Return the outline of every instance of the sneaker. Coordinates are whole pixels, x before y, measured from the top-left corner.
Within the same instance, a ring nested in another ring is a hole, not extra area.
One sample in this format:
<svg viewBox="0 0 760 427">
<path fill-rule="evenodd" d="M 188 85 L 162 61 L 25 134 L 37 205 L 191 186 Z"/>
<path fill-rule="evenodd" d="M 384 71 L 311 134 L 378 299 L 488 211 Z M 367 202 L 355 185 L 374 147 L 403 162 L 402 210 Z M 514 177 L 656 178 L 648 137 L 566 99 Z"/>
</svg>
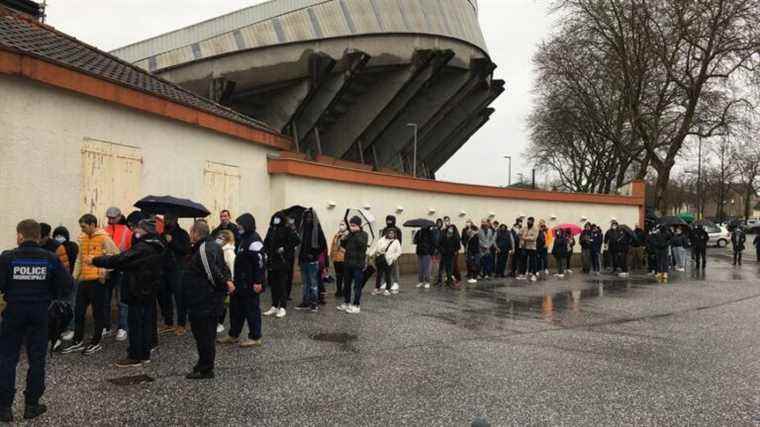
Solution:
<svg viewBox="0 0 760 427">
<path fill-rule="evenodd" d="M 343 303 L 338 306 L 337 305 L 337 310 L 342 311 L 347 311 L 347 308 L 350 306 L 348 305 L 344 303 Z"/>
<path fill-rule="evenodd" d="M 187 332 L 186 328 L 183 326 L 177 326 L 175 330 L 175 335 L 178 337 L 184 336 Z"/>
<path fill-rule="evenodd" d="M 115 362 L 114 366 L 118 368 L 128 368 L 141 366 L 142 364 L 140 361 L 128 358 L 126 358 Z"/>
<path fill-rule="evenodd" d="M 473 278 L 472 278 L 467 281 L 469 284 L 473 284 L 477 283 L 477 280 Z"/>
<path fill-rule="evenodd" d="M 150 352 L 152 355 L 155 352 L 157 352 L 159 348 L 158 345 L 154 345 L 156 346 L 152 346 Z"/>
<path fill-rule="evenodd" d="M 425 283 L 424 285 L 424 289 L 429 289 L 430 287 L 430 283 Z"/>
<path fill-rule="evenodd" d="M 307 304 L 304 302 L 295 307 L 296 310 L 301 311 L 309 310 L 311 307 L 311 305 Z"/>
<path fill-rule="evenodd" d="M 151 363 L 151 359 L 147 359 L 142 361 L 141 362 L 143 366 L 148 365 Z"/>
<path fill-rule="evenodd" d="M 549 275 L 550 273 L 548 269 L 545 269 L 544 272 L 545 275 Z"/>
<path fill-rule="evenodd" d="M 101 351 L 102 351 L 102 345 L 100 344 L 94 344 L 87 346 L 87 347 L 83 352 L 84 355 L 89 356 Z"/>
<path fill-rule="evenodd" d="M 36 418 L 42 415 L 48 411 L 46 405 L 40 404 L 27 404 L 25 408 L 24 419 L 29 420 Z"/>
<path fill-rule="evenodd" d="M 256 340 L 248 339 L 250 338 L 245 338 L 239 344 L 241 348 L 249 348 L 253 347 L 260 346 L 262 343 L 261 339 Z"/>
<path fill-rule="evenodd" d="M 277 314 L 274 316 L 277 318 L 282 318 L 286 317 L 287 314 L 286 309 L 282 308 L 279 308 Z"/>
<path fill-rule="evenodd" d="M 619 274 L 619 277 L 624 278 L 625 278 L 629 277 L 629 273 L 628 273 L 623 272 Z"/>
<path fill-rule="evenodd" d="M 518 280 L 527 280 L 527 277 L 524 275 L 520 275 L 515 278 Z"/>
<path fill-rule="evenodd" d="M 221 338 L 217 339 L 217 343 L 224 345 L 226 345 L 235 344 L 239 342 L 239 338 L 235 337 L 232 337 L 228 335 L 228 336 Z"/>
<path fill-rule="evenodd" d="M 400 287 L 399 283 L 395 283 L 395 282 L 392 284 L 391 291 L 397 291 L 401 288 Z"/>
<path fill-rule="evenodd" d="M 557 274 L 556 277 L 561 279 L 565 277 L 564 274 Z"/>
<path fill-rule="evenodd" d="M 538 280 L 537 279 L 536 275 L 531 275 L 530 277 L 530 281 L 534 282 Z"/>
<path fill-rule="evenodd" d="M 224 332 L 225 330 L 225 326 L 222 324 L 218 324 L 216 331 L 218 335 Z"/>
<path fill-rule="evenodd" d="M 75 342 L 77 343 L 72 343 L 66 347 L 61 350 L 61 354 L 66 354 L 84 351 L 85 347 L 82 342 Z"/>
<path fill-rule="evenodd" d="M 317 313 L 319 310 L 319 306 L 315 304 L 314 304 L 310 306 L 309 311 L 312 313 Z"/>
<path fill-rule="evenodd" d="M 351 305 L 346 309 L 346 313 L 353 314 L 359 314 L 360 312 L 360 306 Z"/>
<path fill-rule="evenodd" d="M 396 295 L 398 295 L 400 291 L 398 290 L 400 289 L 392 289 L 391 292 L 391 294 Z"/>
<path fill-rule="evenodd" d="M 382 295 L 385 296 L 390 296 L 391 294 L 391 292 L 387 290 L 386 290 L 382 292 Z"/>
<path fill-rule="evenodd" d="M 175 327 L 172 325 L 165 325 L 158 329 L 158 334 L 161 335 L 175 332 Z"/>
<path fill-rule="evenodd" d="M 420 288 L 424 286 L 426 284 L 423 282 L 421 282 L 417 284 L 416 287 L 416 288 Z"/>
<path fill-rule="evenodd" d="M 57 339 L 53 345 L 51 351 L 56 353 L 61 352 L 61 351 L 63 348 L 63 342 L 61 339 Z"/>
<path fill-rule="evenodd" d="M 123 329 L 119 329 L 117 332 L 116 337 L 116 341 L 125 341 L 127 338 L 127 331 Z"/>
<path fill-rule="evenodd" d="M 381 289 L 377 288 L 375 290 L 374 288 L 371 294 L 374 296 L 380 295 L 384 292 Z"/>
<path fill-rule="evenodd" d="M 263 313 L 261 313 L 265 316 L 271 316 L 277 314 L 279 310 L 275 307 L 271 307 L 269 310 Z"/>
<path fill-rule="evenodd" d="M 102 332 L 102 336 L 103 338 L 110 337 L 112 333 L 110 329 L 104 329 Z"/>
<path fill-rule="evenodd" d="M 62 340 L 66 341 L 70 341 L 73 339 L 74 335 L 74 331 L 68 331 L 64 333 L 63 333 L 61 337 Z"/>
<path fill-rule="evenodd" d="M 565 271 L 569 274 L 573 274 L 573 270 L 569 269 L 568 269 Z"/>
</svg>

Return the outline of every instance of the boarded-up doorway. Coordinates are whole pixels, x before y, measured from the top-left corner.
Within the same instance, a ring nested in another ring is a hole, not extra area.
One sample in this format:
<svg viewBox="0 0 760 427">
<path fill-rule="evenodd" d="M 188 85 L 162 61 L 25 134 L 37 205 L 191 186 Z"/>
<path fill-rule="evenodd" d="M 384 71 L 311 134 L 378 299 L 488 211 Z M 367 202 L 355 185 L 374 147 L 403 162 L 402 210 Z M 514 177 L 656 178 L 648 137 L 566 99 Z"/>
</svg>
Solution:
<svg viewBox="0 0 760 427">
<path fill-rule="evenodd" d="M 140 198 L 141 190 L 142 158 L 140 148 L 86 138 L 82 146 L 81 193 L 81 213 L 93 213 L 99 220 L 99 224 L 103 225 L 107 223 L 105 213 L 109 206 L 118 206 L 125 214 L 131 211 L 133 204 Z"/>
<path fill-rule="evenodd" d="M 204 170 L 204 190 L 203 203 L 211 212 L 210 223 L 213 227 L 219 224 L 218 215 L 221 210 L 227 209 L 231 211 L 234 220 L 235 216 L 240 214 L 239 210 L 240 190 L 240 178 L 239 167 L 208 161 Z"/>
</svg>

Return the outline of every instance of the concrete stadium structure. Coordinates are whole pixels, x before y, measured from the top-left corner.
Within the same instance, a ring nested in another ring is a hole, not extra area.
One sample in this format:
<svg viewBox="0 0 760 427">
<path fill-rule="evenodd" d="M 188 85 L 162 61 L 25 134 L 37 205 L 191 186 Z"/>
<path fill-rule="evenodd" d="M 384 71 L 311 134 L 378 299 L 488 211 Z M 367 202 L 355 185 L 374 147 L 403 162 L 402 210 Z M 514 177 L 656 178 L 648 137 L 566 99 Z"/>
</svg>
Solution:
<svg viewBox="0 0 760 427">
<path fill-rule="evenodd" d="M 493 79 L 494 65 L 490 58 L 478 22 L 478 10 L 476 0 L 273 0 L 115 50 L 113 54 L 155 74 L 240 112 L 263 121 L 293 138 L 299 151 L 372 165 L 377 170 L 413 171 L 414 132 L 410 124 L 418 125 L 417 175 L 433 178 L 436 171 L 487 121 L 494 110 L 488 106 L 505 90 L 503 81 Z"/>
</svg>

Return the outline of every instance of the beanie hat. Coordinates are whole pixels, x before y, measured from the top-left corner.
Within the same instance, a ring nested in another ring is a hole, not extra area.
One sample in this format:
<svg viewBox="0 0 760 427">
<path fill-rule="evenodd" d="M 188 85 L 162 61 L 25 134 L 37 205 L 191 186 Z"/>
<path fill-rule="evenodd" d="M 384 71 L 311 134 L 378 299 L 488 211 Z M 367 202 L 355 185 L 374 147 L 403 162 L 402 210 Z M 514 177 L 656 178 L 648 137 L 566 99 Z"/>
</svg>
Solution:
<svg viewBox="0 0 760 427">
<path fill-rule="evenodd" d="M 353 225 L 361 226 L 362 222 L 361 218 L 358 216 L 353 216 L 349 221 L 350 224 Z"/>
</svg>

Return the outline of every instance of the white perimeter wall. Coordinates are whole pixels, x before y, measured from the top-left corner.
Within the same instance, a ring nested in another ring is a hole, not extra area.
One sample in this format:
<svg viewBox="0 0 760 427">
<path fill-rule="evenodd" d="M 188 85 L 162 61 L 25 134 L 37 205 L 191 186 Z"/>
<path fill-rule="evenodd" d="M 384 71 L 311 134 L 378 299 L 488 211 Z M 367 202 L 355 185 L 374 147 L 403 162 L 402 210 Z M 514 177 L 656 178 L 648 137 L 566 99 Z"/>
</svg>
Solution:
<svg viewBox="0 0 760 427">
<path fill-rule="evenodd" d="M 140 194 L 168 194 L 200 200 L 203 196 L 203 171 L 207 161 L 239 166 L 241 178 L 240 209 L 252 212 L 265 225 L 271 211 L 266 156 L 270 150 L 262 146 L 158 116 L 143 113 L 20 78 L 0 75 L 0 249 L 15 246 L 15 227 L 19 220 L 31 217 L 54 226 L 62 224 L 68 227 L 74 238 L 80 233 L 76 222 L 81 214 L 80 200 L 82 144 L 86 138 L 139 147 L 143 158 Z M 127 214 L 132 207 L 119 206 Z M 210 220 L 215 223 L 219 217 L 214 213 Z"/>
<path fill-rule="evenodd" d="M 347 208 L 361 208 L 367 204 L 371 205 L 370 211 L 377 218 L 379 226 L 383 226 L 387 214 L 397 215 L 399 227 L 406 220 L 417 218 L 434 219 L 448 215 L 460 229 L 468 218 L 478 222 L 493 212 L 496 219 L 511 226 L 517 216 L 522 215 L 545 219 L 550 226 L 565 223 L 580 223 L 580 219 L 584 217 L 606 230 L 612 217 L 632 227 L 638 224 L 639 216 L 638 206 L 532 201 L 433 193 L 365 185 L 351 184 L 286 175 L 276 175 L 271 178 L 272 184 L 272 198 L 281 206 L 301 205 L 315 207 L 328 239 L 332 237 Z M 411 230 L 402 228 L 405 253 L 413 253 Z M 336 208 L 328 209 L 327 204 L 331 201 L 336 203 Z M 396 213 L 398 205 L 404 207 L 403 214 Z M 467 211 L 467 216 L 460 216 L 460 211 Z M 431 208 L 436 210 L 435 214 L 428 213 Z M 558 218 L 554 221 L 549 220 L 552 215 Z"/>
</svg>

